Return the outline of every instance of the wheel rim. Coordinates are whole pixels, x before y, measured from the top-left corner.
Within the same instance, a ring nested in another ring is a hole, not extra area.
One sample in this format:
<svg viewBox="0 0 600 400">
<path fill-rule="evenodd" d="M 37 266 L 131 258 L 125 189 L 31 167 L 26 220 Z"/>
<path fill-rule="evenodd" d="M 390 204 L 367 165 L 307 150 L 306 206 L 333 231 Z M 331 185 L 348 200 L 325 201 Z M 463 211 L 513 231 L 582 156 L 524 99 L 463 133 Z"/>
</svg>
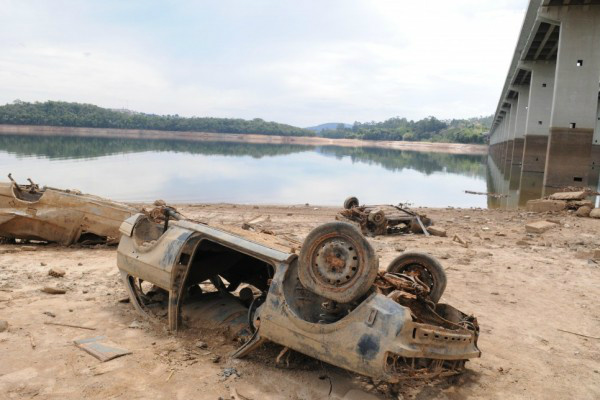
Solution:
<svg viewBox="0 0 600 400">
<path fill-rule="evenodd" d="M 355 244 L 344 238 L 335 237 L 325 239 L 320 242 L 315 247 L 311 261 L 311 272 L 319 284 L 328 287 L 338 288 L 347 284 L 355 279 L 358 275 L 360 266 L 359 257 Z"/>
</svg>

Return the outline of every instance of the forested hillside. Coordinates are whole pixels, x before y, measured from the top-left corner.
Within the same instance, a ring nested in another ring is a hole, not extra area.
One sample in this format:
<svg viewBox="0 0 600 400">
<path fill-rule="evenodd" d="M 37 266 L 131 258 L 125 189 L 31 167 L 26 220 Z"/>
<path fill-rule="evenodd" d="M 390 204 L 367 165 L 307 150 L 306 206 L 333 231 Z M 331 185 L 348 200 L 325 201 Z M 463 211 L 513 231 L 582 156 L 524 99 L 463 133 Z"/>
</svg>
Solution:
<svg viewBox="0 0 600 400">
<path fill-rule="evenodd" d="M 18 101 L 0 107 L 0 124 L 27 125 L 43 125 L 73 127 L 140 129 L 170 131 L 187 131 L 225 133 L 240 133 L 291 136 L 315 136 L 315 131 L 273 122 L 268 122 L 258 118 L 251 120 L 202 117 L 181 117 L 177 115 L 160 115 L 102 108 L 94 105 L 53 101 L 31 103 Z M 414 141 L 469 143 L 485 143 L 484 133 L 489 132 L 492 116 L 465 119 L 440 120 L 432 116 L 416 121 L 395 117 L 382 122 L 356 122 L 352 125 L 338 124 L 336 128 L 329 124 L 322 124 L 327 129 L 320 130 L 319 135 L 330 138 L 352 138 L 368 140 Z"/>
<path fill-rule="evenodd" d="M 138 113 L 125 110 L 113 110 L 99 107 L 94 105 L 53 101 L 31 103 L 16 101 L 0 107 L 0 124 L 31 125 L 43 125 L 73 127 L 111 128 L 130 129 L 140 129 L 174 131 L 189 131 L 227 133 L 243 133 L 290 136 L 316 136 L 313 131 L 275 122 L 268 122 L 258 118 L 251 120 L 220 118 L 194 117 L 187 118 L 176 115 L 161 115 Z"/>
<path fill-rule="evenodd" d="M 467 119 L 456 119 L 444 121 L 434 117 L 430 117 L 415 121 L 397 117 L 381 122 L 369 122 L 365 123 L 355 122 L 350 128 L 339 124 L 336 129 L 326 130 L 321 131 L 322 136 L 333 138 L 352 138 L 368 140 L 417 141 L 444 142 L 469 143 L 485 143 L 484 133 L 488 132 L 491 124 L 492 116 Z"/>
</svg>

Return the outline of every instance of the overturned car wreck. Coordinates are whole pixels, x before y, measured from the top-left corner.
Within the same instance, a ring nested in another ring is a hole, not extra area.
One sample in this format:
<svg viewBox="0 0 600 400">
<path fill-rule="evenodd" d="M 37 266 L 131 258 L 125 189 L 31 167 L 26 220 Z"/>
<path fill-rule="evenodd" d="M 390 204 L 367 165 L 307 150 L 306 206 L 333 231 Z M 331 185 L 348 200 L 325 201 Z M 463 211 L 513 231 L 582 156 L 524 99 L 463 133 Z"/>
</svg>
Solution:
<svg viewBox="0 0 600 400">
<path fill-rule="evenodd" d="M 421 215 L 401 205 L 359 205 L 359 200 L 355 197 L 349 197 L 344 202 L 344 209 L 340 212 L 340 216 L 357 224 L 365 235 L 387 235 L 407 233 L 423 233 L 428 236 L 427 227 L 432 226 L 432 221 L 424 215 Z"/>
<path fill-rule="evenodd" d="M 0 182 L 0 237 L 11 240 L 16 239 L 45 241 L 68 245 L 75 243 L 116 243 L 120 237 L 119 228 L 122 221 L 137 212 L 133 208 L 95 196 L 82 194 L 77 191 L 64 190 L 46 187 L 41 188 L 30 179 L 28 185 L 21 185 L 16 183 L 9 174 L 10 183 Z"/>
<path fill-rule="evenodd" d="M 186 220 L 172 208 L 164 207 L 153 216 L 163 216 L 163 220 L 158 222 L 147 215 L 137 214 L 124 221 L 120 229 L 123 235 L 119 244 L 117 264 L 132 303 L 143 315 L 148 315 L 154 294 L 162 291 L 170 329 L 176 331 L 182 327 L 182 308 L 190 305 L 204 313 L 221 313 L 220 322 L 247 331 L 246 342 L 232 356 L 244 357 L 266 341 L 271 341 L 304 354 L 354 372 L 394 384 L 404 379 L 443 376 L 459 373 L 468 359 L 481 356 L 477 344 L 479 329 L 475 318 L 439 302 L 446 285 L 445 273 L 435 258 L 419 253 L 407 253 L 394 260 L 384 273 L 379 271 L 378 259 L 372 247 L 357 229 L 348 223 L 334 222 L 319 226 L 307 236 L 299 253 L 278 241 L 274 236 L 224 228 Z"/>
</svg>

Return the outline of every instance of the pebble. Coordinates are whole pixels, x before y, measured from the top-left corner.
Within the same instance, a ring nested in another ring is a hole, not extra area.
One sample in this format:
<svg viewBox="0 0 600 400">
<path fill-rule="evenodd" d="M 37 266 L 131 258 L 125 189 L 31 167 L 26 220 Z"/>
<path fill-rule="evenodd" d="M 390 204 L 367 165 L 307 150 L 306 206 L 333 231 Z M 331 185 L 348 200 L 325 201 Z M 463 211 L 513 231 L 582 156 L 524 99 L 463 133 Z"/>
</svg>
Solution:
<svg viewBox="0 0 600 400">
<path fill-rule="evenodd" d="M 54 267 L 53 267 L 48 271 L 48 275 L 53 277 L 58 278 L 63 277 L 66 273 L 63 269 Z"/>
<path fill-rule="evenodd" d="M 207 343 L 206 343 L 202 341 L 197 341 L 195 344 L 196 347 L 200 349 L 206 349 L 208 347 Z"/>
<path fill-rule="evenodd" d="M 132 329 L 142 329 L 143 327 L 141 323 L 139 321 L 135 320 L 128 326 L 128 327 Z"/>
<path fill-rule="evenodd" d="M 43 292 L 51 294 L 64 294 L 66 293 L 66 289 L 48 286 L 47 286 L 40 290 Z"/>
</svg>

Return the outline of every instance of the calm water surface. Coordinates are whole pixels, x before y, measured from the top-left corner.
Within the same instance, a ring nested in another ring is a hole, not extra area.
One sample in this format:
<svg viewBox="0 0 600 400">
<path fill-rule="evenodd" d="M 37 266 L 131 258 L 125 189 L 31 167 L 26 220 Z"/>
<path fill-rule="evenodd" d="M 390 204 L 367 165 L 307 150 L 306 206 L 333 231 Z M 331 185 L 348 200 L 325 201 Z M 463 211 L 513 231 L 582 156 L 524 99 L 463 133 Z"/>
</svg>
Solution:
<svg viewBox="0 0 600 400">
<path fill-rule="evenodd" d="M 9 171 L 20 183 L 29 178 L 42 185 L 64 188 L 71 188 L 121 201 L 152 201 L 160 198 L 168 202 L 228 202 L 232 203 L 341 205 L 346 196 L 355 195 L 364 203 L 381 204 L 409 203 L 420 206 L 441 207 L 487 207 L 487 197 L 464 194 L 464 190 L 486 192 L 487 156 L 461 155 L 367 148 L 324 147 L 314 146 L 230 143 L 220 142 L 189 142 L 177 140 L 142 140 L 89 138 L 0 136 L 0 179 L 4 180 Z"/>
</svg>

